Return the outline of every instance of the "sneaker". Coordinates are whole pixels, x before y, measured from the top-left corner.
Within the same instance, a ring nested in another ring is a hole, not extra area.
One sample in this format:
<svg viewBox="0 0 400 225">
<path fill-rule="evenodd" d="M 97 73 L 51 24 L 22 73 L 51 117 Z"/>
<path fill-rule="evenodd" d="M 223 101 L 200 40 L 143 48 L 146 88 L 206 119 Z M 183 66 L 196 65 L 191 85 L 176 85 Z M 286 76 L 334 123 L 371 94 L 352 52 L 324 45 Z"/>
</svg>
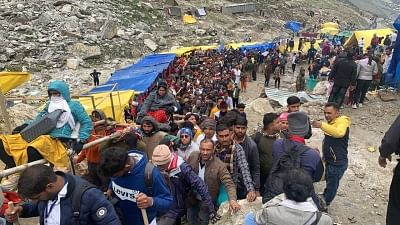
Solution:
<svg viewBox="0 0 400 225">
<path fill-rule="evenodd" d="M 362 103 L 359 103 L 358 106 L 359 107 L 361 108 L 363 105 Z"/>
<path fill-rule="evenodd" d="M 319 203 L 318 207 L 321 212 L 329 213 L 328 212 L 328 206 L 325 200 L 325 198 L 323 194 L 318 194 L 317 197 Z"/>
<path fill-rule="evenodd" d="M 353 104 L 352 107 L 353 109 L 357 109 L 357 105 L 355 104 Z"/>
</svg>

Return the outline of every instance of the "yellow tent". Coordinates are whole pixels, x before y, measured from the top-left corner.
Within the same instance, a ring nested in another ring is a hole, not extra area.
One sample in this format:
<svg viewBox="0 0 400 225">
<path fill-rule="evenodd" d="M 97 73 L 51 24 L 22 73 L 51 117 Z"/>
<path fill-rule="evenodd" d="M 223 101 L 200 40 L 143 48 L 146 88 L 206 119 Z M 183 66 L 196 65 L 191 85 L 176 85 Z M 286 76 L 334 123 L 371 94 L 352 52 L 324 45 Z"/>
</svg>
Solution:
<svg viewBox="0 0 400 225">
<path fill-rule="evenodd" d="M 124 121 L 124 110 L 128 105 L 130 100 L 134 96 L 135 92 L 131 90 L 126 91 L 118 91 L 101 93 L 93 94 L 86 96 L 80 96 L 79 99 L 80 102 L 84 107 L 87 113 L 90 115 L 94 109 L 93 106 L 93 101 L 96 109 L 101 109 L 105 113 L 107 117 L 115 117 L 116 122 L 122 123 L 126 121 Z M 113 116 L 113 109 L 115 114 Z M 112 103 L 111 100 L 111 94 L 112 96 Z"/>
<path fill-rule="evenodd" d="M 340 31 L 339 29 L 330 27 L 326 27 L 328 28 L 323 28 L 318 31 L 318 33 L 320 33 L 334 35 L 338 34 Z"/>
<path fill-rule="evenodd" d="M 194 16 L 186 14 L 184 14 L 182 18 L 182 19 L 185 25 L 186 24 L 195 24 L 197 22 L 195 18 L 194 17 Z"/>
<path fill-rule="evenodd" d="M 31 79 L 31 74 L 27 72 L 0 72 L 0 89 L 3 95 L 4 94 L 5 94 L 12 89 L 17 87 L 27 81 Z"/>
<path fill-rule="evenodd" d="M 332 22 L 328 22 L 326 23 L 325 23 L 321 25 L 321 29 L 328 28 L 332 28 L 339 29 L 339 24 Z"/>
<path fill-rule="evenodd" d="M 384 29 L 364 30 L 362 30 L 354 31 L 352 35 L 346 42 L 344 45 L 346 47 L 350 47 L 356 45 L 358 45 L 358 41 L 362 38 L 364 38 L 364 49 L 365 49 L 370 46 L 373 35 L 375 34 L 379 37 L 384 37 L 393 33 L 394 33 L 394 30 L 390 28 L 384 28 Z"/>
<path fill-rule="evenodd" d="M 183 55 L 188 52 L 195 50 L 204 50 L 215 49 L 219 46 L 215 45 L 211 45 L 207 46 L 198 46 L 184 47 L 172 49 L 169 51 L 167 52 L 169 53 L 173 53 L 179 56 Z"/>
</svg>

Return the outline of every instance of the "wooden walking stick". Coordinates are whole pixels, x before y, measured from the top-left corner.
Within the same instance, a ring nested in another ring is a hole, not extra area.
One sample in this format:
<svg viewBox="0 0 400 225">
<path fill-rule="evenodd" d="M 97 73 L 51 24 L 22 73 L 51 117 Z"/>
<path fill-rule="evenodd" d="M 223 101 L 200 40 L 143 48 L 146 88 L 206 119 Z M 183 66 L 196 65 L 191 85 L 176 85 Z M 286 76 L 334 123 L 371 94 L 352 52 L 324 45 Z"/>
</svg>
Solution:
<svg viewBox="0 0 400 225">
<path fill-rule="evenodd" d="M 14 210 L 14 203 L 11 201 L 9 201 L 8 204 L 9 209 L 12 211 Z M 13 224 L 18 225 L 20 225 L 19 220 L 18 222 L 18 218 Z"/>
<path fill-rule="evenodd" d="M 144 224 L 145 225 L 149 225 L 149 222 L 146 209 L 141 209 L 141 213 L 143 218 Z"/>
</svg>

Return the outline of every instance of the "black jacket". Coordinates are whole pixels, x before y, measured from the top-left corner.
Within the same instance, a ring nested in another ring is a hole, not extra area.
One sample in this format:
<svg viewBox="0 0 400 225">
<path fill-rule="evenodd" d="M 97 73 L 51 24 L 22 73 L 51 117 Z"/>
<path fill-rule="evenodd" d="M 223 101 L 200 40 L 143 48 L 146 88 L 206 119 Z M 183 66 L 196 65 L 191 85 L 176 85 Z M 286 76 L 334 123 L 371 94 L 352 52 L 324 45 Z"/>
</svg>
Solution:
<svg viewBox="0 0 400 225">
<path fill-rule="evenodd" d="M 351 85 L 355 85 L 356 78 L 357 72 L 357 65 L 352 59 L 348 58 L 343 58 L 345 59 L 336 60 L 336 61 L 330 74 L 329 77 L 330 80 L 334 79 L 334 85 L 341 87 L 347 88 Z"/>
<path fill-rule="evenodd" d="M 400 154 L 400 114 L 385 134 L 381 142 L 381 145 L 379 149 L 381 157 L 385 157 L 385 158 L 389 156 L 393 153 Z"/>
<path fill-rule="evenodd" d="M 246 136 L 243 143 L 240 143 L 244 150 L 247 162 L 248 162 L 250 174 L 254 183 L 254 187 L 258 192 L 260 189 L 260 162 L 258 149 L 257 145 L 250 137 L 246 135 Z M 240 184 L 244 184 L 243 177 L 239 175 Z M 246 189 L 245 188 L 244 185 L 242 188 Z"/>
</svg>

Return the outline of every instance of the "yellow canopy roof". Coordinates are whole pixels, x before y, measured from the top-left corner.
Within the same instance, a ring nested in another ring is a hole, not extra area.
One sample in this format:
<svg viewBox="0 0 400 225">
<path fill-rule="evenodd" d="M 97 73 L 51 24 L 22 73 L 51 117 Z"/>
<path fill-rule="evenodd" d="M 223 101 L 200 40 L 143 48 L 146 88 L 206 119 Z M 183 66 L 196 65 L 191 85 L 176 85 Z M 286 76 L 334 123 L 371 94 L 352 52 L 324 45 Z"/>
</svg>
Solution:
<svg viewBox="0 0 400 225">
<path fill-rule="evenodd" d="M 328 28 L 332 28 L 339 29 L 339 24 L 332 22 L 328 22 L 326 23 L 325 23 L 321 25 L 321 29 Z"/>
<path fill-rule="evenodd" d="M 184 14 L 182 18 L 182 19 L 185 25 L 186 24 L 195 24 L 197 21 L 196 20 L 192 15 Z"/>
<path fill-rule="evenodd" d="M 375 34 L 379 37 L 384 37 L 393 33 L 394 33 L 394 30 L 390 28 L 384 28 L 384 29 L 364 30 L 362 30 L 354 31 L 352 35 L 346 42 L 344 45 L 346 47 L 350 47 L 356 45 L 358 45 L 358 41 L 362 38 L 364 38 L 364 49 L 365 49 L 370 46 L 373 35 Z"/>
<path fill-rule="evenodd" d="M 258 44 L 261 42 L 239 42 L 237 43 L 230 43 L 225 45 L 225 48 L 230 48 L 232 47 L 233 49 L 237 49 L 243 46 L 246 46 Z"/>
<path fill-rule="evenodd" d="M 215 49 L 219 46 L 215 45 L 210 45 L 208 46 L 198 46 L 184 47 L 173 49 L 172 49 L 167 53 L 173 53 L 179 56 L 183 55 L 188 52 L 195 50 L 202 50 Z"/>
<path fill-rule="evenodd" d="M 114 105 L 115 118 L 116 122 L 122 123 L 126 121 L 124 121 L 124 110 L 129 104 L 130 98 L 131 100 L 135 93 L 132 89 L 127 91 L 120 91 L 100 93 L 89 95 L 86 97 L 80 96 L 79 99 L 80 102 L 84 107 L 87 113 L 90 115 L 94 109 L 93 106 L 92 95 L 95 104 L 95 108 L 101 110 L 105 113 L 107 117 L 113 117 L 113 109 L 112 105 Z M 111 100 L 110 93 L 112 96 L 113 104 L 111 104 Z"/>
<path fill-rule="evenodd" d="M 0 89 L 3 94 L 5 94 L 9 91 L 17 87 L 22 84 L 31 79 L 31 74 L 27 72 L 0 72 Z"/>
</svg>

